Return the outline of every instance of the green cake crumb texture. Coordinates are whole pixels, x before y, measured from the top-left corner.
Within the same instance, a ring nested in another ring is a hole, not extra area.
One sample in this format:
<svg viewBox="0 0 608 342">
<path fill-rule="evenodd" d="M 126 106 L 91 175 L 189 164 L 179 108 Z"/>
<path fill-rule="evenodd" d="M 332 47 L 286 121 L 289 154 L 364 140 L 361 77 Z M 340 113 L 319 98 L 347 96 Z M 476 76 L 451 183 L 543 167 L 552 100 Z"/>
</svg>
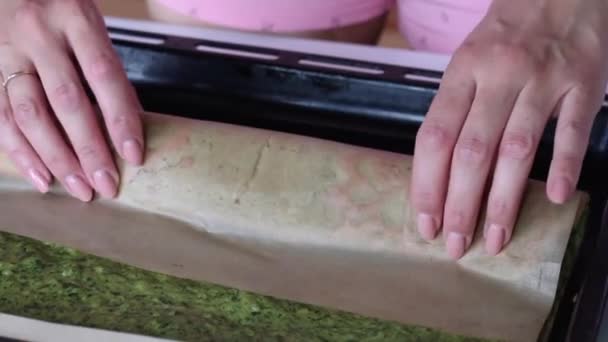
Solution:
<svg viewBox="0 0 608 342">
<path fill-rule="evenodd" d="M 131 267 L 62 247 L 0 232 L 0 312 L 60 323 L 77 325 L 187 341 L 420 341 L 457 342 L 486 340 L 455 336 L 431 329 L 403 325 L 276 299 L 214 285 L 176 278 Z"/>
</svg>

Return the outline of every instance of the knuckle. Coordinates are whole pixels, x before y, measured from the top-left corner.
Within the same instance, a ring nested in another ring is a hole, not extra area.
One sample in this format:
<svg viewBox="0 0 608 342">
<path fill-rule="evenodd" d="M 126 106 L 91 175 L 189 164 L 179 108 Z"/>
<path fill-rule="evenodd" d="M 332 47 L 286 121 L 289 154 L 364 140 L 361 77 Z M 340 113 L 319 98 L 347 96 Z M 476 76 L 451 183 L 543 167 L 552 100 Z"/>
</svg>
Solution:
<svg viewBox="0 0 608 342">
<path fill-rule="evenodd" d="M 77 0 L 59 0 L 58 4 L 61 6 L 64 6 L 64 8 L 80 8 L 81 6 L 85 1 Z"/>
<path fill-rule="evenodd" d="M 102 80 L 107 79 L 113 76 L 116 69 L 114 61 L 108 54 L 104 52 L 99 52 L 96 56 L 92 58 L 90 65 L 88 66 L 90 73 L 95 80 Z"/>
<path fill-rule="evenodd" d="M 501 198 L 493 198 L 488 201 L 488 216 L 495 220 L 501 220 L 507 217 L 510 212 L 508 202 Z"/>
<path fill-rule="evenodd" d="M 72 19 L 80 17 L 85 13 L 85 9 L 89 1 L 75 0 L 56 0 L 55 4 L 57 5 L 57 9 L 63 13 L 69 18 Z"/>
<path fill-rule="evenodd" d="M 415 204 L 418 208 L 422 208 L 426 210 L 430 210 L 434 211 L 438 206 L 440 204 L 440 200 L 438 194 L 434 192 L 423 189 L 416 189 L 413 193 L 413 197 Z"/>
<path fill-rule="evenodd" d="M 489 150 L 489 144 L 483 139 L 480 138 L 480 137 L 474 136 L 462 138 L 456 145 L 456 152 L 459 159 L 465 162 L 470 163 L 477 165 L 481 164 L 488 159 Z"/>
<path fill-rule="evenodd" d="M 75 35 L 83 37 L 90 33 L 91 29 L 90 30 L 91 24 L 87 18 L 82 12 L 80 8 L 74 9 L 72 8 L 70 9 L 73 13 L 68 22 L 65 24 L 67 29 L 68 30 L 75 33 Z"/>
<path fill-rule="evenodd" d="M 464 211 L 459 208 L 451 208 L 446 211 L 445 219 L 447 228 L 455 229 L 454 228 L 461 230 L 467 226 L 467 218 Z"/>
<path fill-rule="evenodd" d="M 72 110 L 78 107 L 80 103 L 80 95 L 79 88 L 76 82 L 72 81 L 68 81 L 61 83 L 55 87 L 51 94 L 51 100 L 55 100 L 60 107 L 64 109 Z"/>
<path fill-rule="evenodd" d="M 425 148 L 435 150 L 448 149 L 452 145 L 454 140 L 453 135 L 449 129 L 444 126 L 440 124 L 434 123 L 426 123 L 428 124 L 423 124 L 420 128 L 416 138 L 416 144 L 418 144 Z"/>
<path fill-rule="evenodd" d="M 579 57 L 579 60 L 567 59 L 568 67 L 572 72 L 573 77 L 580 79 L 584 82 L 584 81 L 593 80 L 597 79 L 601 73 L 596 72 L 603 67 L 605 61 L 602 58 L 602 54 L 586 54 L 583 56 Z"/>
<path fill-rule="evenodd" d="M 534 143 L 536 140 L 533 134 L 530 132 L 519 131 L 521 132 L 506 132 L 503 139 L 500 149 L 500 156 L 504 158 L 512 159 L 521 161 L 530 159 L 534 153 Z"/>
<path fill-rule="evenodd" d="M 14 19 L 17 26 L 29 34 L 30 37 L 35 34 L 43 31 L 42 27 L 44 19 L 44 15 L 43 8 L 41 4 L 35 1 L 24 1 L 16 10 L 14 15 Z"/>
<path fill-rule="evenodd" d="M 42 12 L 42 8 L 40 3 L 36 1 L 22 1 L 20 5 L 16 8 L 15 13 L 15 18 L 17 22 L 21 22 L 38 21 L 41 17 Z"/>
<path fill-rule="evenodd" d="M 590 79 L 594 79 L 598 69 L 594 65 L 583 63 L 571 63 L 567 69 L 566 67 L 565 75 L 568 80 L 576 87 L 587 88 L 583 85 Z"/>
<path fill-rule="evenodd" d="M 74 30 L 77 32 L 90 32 L 93 25 L 99 24 L 98 20 L 96 7 L 92 5 L 90 1 L 74 0 L 62 0 L 62 5 L 61 12 L 65 14 L 68 19 L 66 25 L 70 30 Z"/>
<path fill-rule="evenodd" d="M 520 46 L 511 42 L 499 41 L 492 44 L 491 49 L 493 55 L 498 57 L 505 58 L 519 59 L 524 58 L 525 54 L 523 50 Z"/>
<path fill-rule="evenodd" d="M 603 85 L 598 86 L 600 83 L 593 80 L 585 80 L 580 79 L 570 82 L 570 90 L 567 96 L 572 103 L 572 107 L 577 108 L 578 118 L 591 127 L 595 117 L 603 105 L 605 88 Z"/>
<path fill-rule="evenodd" d="M 602 68 L 602 64 L 594 63 L 588 60 L 583 61 L 574 61 L 569 59 L 567 62 L 567 66 L 562 74 L 561 81 L 568 84 L 571 89 L 576 90 L 582 95 L 587 95 L 597 93 L 594 90 L 601 81 L 602 77 L 602 74 L 596 71 Z"/>
<path fill-rule="evenodd" d="M 99 149 L 95 146 L 91 144 L 86 144 L 77 148 L 76 151 L 79 157 L 83 159 L 94 159 L 98 157 L 99 155 Z"/>
<path fill-rule="evenodd" d="M 17 100 L 16 104 L 14 108 L 14 117 L 17 124 L 21 127 L 26 127 L 42 120 L 42 114 L 40 110 L 38 105 L 31 99 L 23 99 Z"/>
<path fill-rule="evenodd" d="M 126 115 L 117 115 L 113 116 L 110 122 L 111 127 L 114 129 L 121 129 L 128 128 L 130 123 L 130 118 Z"/>
<path fill-rule="evenodd" d="M 136 115 L 128 113 L 129 114 L 122 114 L 111 116 L 107 123 L 108 128 L 111 132 L 119 134 L 127 133 L 130 134 L 138 134 L 139 129 Z"/>
<path fill-rule="evenodd" d="M 584 78 L 584 76 L 573 76 L 569 82 L 565 81 L 570 84 L 571 94 L 573 98 L 577 105 L 584 106 L 585 104 L 594 103 L 599 101 L 603 101 L 604 95 L 604 87 L 602 86 L 598 87 L 598 82 L 595 81 L 597 76 L 593 76 L 593 78 Z"/>
<path fill-rule="evenodd" d="M 477 58 L 478 52 L 477 43 L 471 39 L 467 39 L 457 48 L 454 54 L 454 60 L 459 62 L 463 62 L 471 60 Z"/>
<path fill-rule="evenodd" d="M 552 108 L 549 108 L 543 98 L 539 96 L 539 98 L 529 99 L 526 101 L 522 102 L 522 110 L 530 116 L 526 118 L 527 123 L 531 124 L 535 129 L 540 129 L 540 123 L 536 121 L 540 118 L 542 118 L 546 115 L 552 112 Z"/>
<path fill-rule="evenodd" d="M 574 118 L 566 120 L 559 120 L 557 129 L 561 134 L 578 138 L 582 138 L 588 135 L 591 125 L 589 121 L 582 118 Z"/>
<path fill-rule="evenodd" d="M 67 158 L 61 154 L 54 153 L 47 158 L 43 158 L 45 159 L 45 163 L 48 167 L 50 170 L 59 171 L 61 172 L 59 173 L 67 173 L 66 171 L 68 163 L 67 162 Z"/>
<path fill-rule="evenodd" d="M 522 44 L 509 42 L 496 42 L 491 48 L 492 54 L 494 57 L 495 61 L 497 61 L 506 68 L 529 70 L 538 70 L 542 65 L 539 59 L 535 57 L 535 56 L 529 48 Z"/>
<path fill-rule="evenodd" d="M 574 173 L 578 166 L 582 163 L 583 159 L 583 154 L 570 153 L 564 152 L 558 152 L 554 158 L 554 163 L 556 169 L 559 173 L 569 175 Z"/>
</svg>

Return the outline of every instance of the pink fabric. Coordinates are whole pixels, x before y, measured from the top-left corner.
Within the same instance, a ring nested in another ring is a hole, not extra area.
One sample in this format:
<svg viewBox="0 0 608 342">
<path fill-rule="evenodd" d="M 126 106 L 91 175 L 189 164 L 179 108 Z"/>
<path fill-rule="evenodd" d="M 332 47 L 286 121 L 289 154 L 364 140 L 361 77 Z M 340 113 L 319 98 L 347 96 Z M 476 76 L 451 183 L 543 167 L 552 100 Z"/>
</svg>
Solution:
<svg viewBox="0 0 608 342">
<path fill-rule="evenodd" d="M 383 14 L 393 6 L 395 0 L 157 0 L 166 6 L 182 14 L 188 15 L 202 21 L 221 26 L 245 30 L 257 31 L 292 32 L 329 29 L 363 22 Z"/>
<path fill-rule="evenodd" d="M 177 12 L 208 23 L 231 28 L 254 31 L 293 32 L 328 29 L 360 23 L 380 15 L 390 9 L 398 1 L 399 30 L 408 40 L 412 48 L 418 50 L 450 54 L 458 47 L 484 16 L 492 0 L 156 0 Z"/>
<path fill-rule="evenodd" d="M 398 0 L 399 20 L 399 29 L 414 49 L 447 54 L 451 54 L 458 47 L 481 20 L 491 4 L 491 0 Z"/>
</svg>

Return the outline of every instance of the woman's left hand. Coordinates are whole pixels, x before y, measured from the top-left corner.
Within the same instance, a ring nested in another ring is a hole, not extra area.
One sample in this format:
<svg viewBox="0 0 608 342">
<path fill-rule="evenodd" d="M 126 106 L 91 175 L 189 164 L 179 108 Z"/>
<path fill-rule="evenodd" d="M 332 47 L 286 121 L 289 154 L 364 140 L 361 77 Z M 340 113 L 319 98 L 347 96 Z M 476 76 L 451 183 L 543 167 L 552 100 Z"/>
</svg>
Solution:
<svg viewBox="0 0 608 342">
<path fill-rule="evenodd" d="M 110 143 L 120 158 L 134 165 L 142 165 L 144 158 L 145 142 L 141 117 L 142 107 L 108 36 L 103 18 L 92 0 L 0 0 L 0 79 L 3 87 L 0 91 L 0 150 L 8 155 L 20 173 L 42 192 L 47 192 L 52 181 L 56 180 L 74 197 L 86 202 L 92 200 L 96 192 L 107 198 L 116 197 L 121 179 Z M 94 107 L 87 96 L 87 84 L 99 105 Z M 100 110 L 101 117 L 97 115 L 97 106 Z"/>
<path fill-rule="evenodd" d="M 608 75 L 608 0 L 495 0 L 485 17 L 454 55 L 445 73 L 440 87 L 417 137 L 414 158 L 412 192 L 413 204 L 418 214 L 418 229 L 424 238 L 433 240 L 442 228 L 449 256 L 460 259 L 472 243 L 486 185 L 490 187 L 484 231 L 486 249 L 492 255 L 499 253 L 510 241 L 521 201 L 541 136 L 551 115 L 558 117 L 553 156 L 547 182 L 547 195 L 554 203 L 565 203 L 573 193 L 577 184 L 593 121 L 603 101 Z"/>
</svg>

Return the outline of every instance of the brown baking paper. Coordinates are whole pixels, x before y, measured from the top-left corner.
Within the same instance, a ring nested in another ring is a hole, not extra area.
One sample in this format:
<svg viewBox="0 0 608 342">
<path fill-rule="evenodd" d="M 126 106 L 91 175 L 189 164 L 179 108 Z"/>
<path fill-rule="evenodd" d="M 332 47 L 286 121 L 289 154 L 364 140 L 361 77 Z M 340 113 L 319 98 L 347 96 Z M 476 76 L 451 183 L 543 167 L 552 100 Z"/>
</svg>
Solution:
<svg viewBox="0 0 608 342">
<path fill-rule="evenodd" d="M 543 184 L 530 182 L 513 239 L 507 250 L 495 258 L 485 255 L 482 239 L 478 238 L 467 255 L 458 262 L 449 261 L 442 240 L 428 244 L 418 236 L 408 198 L 411 157 L 397 154 L 282 133 L 147 113 L 145 119 L 148 143 L 147 160 L 142 168 L 121 165 L 122 180 L 119 197 L 114 200 L 99 200 L 86 204 L 68 197 L 60 188 L 42 196 L 21 180 L 4 176 L 0 183 L 0 229 L 41 240 L 55 242 L 93 254 L 146 269 L 287 299 L 399 322 L 444 330 L 456 334 L 516 341 L 532 341 L 537 337 L 554 301 L 561 262 L 583 195 L 579 193 L 564 206 L 553 205 L 546 199 Z M 6 159 L 1 159 L 0 168 L 9 174 L 11 169 Z"/>
</svg>

